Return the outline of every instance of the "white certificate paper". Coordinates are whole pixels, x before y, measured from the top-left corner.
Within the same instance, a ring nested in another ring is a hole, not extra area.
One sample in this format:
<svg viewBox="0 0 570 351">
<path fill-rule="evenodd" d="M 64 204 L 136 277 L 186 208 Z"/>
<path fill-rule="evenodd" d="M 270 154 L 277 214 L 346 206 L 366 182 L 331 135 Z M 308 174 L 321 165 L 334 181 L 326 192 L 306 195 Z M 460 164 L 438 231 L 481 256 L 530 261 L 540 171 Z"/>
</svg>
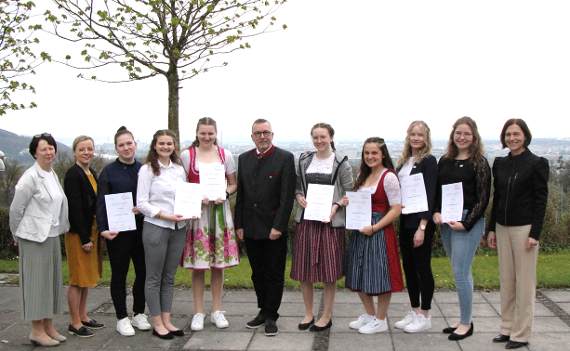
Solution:
<svg viewBox="0 0 570 351">
<path fill-rule="evenodd" d="M 309 220 L 330 222 L 331 209 L 334 191 L 334 186 L 330 185 L 314 184 L 309 184 L 306 197 L 307 205 L 304 212 L 304 219 Z"/>
<path fill-rule="evenodd" d="M 177 182 L 176 187 L 174 213 L 182 215 L 185 218 L 190 218 L 195 217 L 200 218 L 201 212 L 202 189 L 200 184 L 183 182 Z"/>
<path fill-rule="evenodd" d="M 107 213 L 108 224 L 109 230 L 118 232 L 136 230 L 136 225 L 135 216 L 132 210 L 134 206 L 131 192 L 105 195 L 105 202 Z"/>
<path fill-rule="evenodd" d="M 401 185 L 402 207 L 403 205 L 402 214 L 408 214 L 428 211 L 428 207 L 427 196 L 424 181 L 423 174 L 419 173 L 404 177 L 400 180 Z"/>
<path fill-rule="evenodd" d="M 442 186 L 442 209 L 441 214 L 443 223 L 447 223 L 453 221 L 461 221 L 462 219 L 464 201 L 463 196 L 462 183 L 460 182 Z"/>
<path fill-rule="evenodd" d="M 346 196 L 348 197 L 349 203 L 346 209 L 346 229 L 360 230 L 367 226 L 371 225 L 372 212 L 371 205 L 371 193 L 355 192 L 346 192 Z"/>
<path fill-rule="evenodd" d="M 226 198 L 226 192 L 225 169 L 224 165 L 217 163 L 198 163 L 200 183 L 202 190 L 202 199 L 208 198 L 210 201 L 214 201 L 219 198 L 224 199 Z"/>
</svg>

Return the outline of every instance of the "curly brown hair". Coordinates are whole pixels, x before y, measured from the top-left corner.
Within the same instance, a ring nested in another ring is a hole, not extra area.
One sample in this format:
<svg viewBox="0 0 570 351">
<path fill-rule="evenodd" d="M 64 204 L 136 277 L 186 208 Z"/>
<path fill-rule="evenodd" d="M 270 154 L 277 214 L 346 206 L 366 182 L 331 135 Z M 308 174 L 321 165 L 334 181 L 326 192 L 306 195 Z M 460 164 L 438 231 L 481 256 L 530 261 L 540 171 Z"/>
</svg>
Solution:
<svg viewBox="0 0 570 351">
<path fill-rule="evenodd" d="M 159 157 L 157 152 L 155 149 L 157 142 L 158 137 L 163 136 L 169 136 L 173 139 L 174 147 L 172 154 L 170 155 L 170 159 L 173 163 L 181 165 L 180 158 L 177 150 L 176 149 L 176 138 L 175 134 L 171 131 L 167 129 L 162 129 L 164 130 L 159 130 L 153 135 L 153 139 L 151 143 L 149 152 L 145 160 L 145 164 L 149 164 L 151 167 L 155 176 L 160 176 L 160 168 L 158 162 Z"/>
</svg>

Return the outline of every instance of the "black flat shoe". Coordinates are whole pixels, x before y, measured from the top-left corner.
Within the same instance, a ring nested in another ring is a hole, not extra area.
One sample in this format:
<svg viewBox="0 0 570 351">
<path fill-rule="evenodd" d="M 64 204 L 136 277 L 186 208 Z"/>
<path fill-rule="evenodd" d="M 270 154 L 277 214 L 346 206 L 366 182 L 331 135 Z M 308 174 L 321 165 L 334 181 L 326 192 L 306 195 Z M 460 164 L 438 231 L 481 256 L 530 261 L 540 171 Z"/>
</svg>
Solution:
<svg viewBox="0 0 570 351">
<path fill-rule="evenodd" d="M 306 330 L 310 328 L 314 323 L 315 321 L 314 316 L 311 321 L 307 323 L 299 323 L 298 325 L 298 329 L 301 330 Z"/>
<path fill-rule="evenodd" d="M 90 321 L 86 322 L 82 321 L 82 324 L 86 327 L 90 328 L 91 329 L 100 329 L 105 327 L 105 324 L 97 322 L 96 320 L 92 319 Z"/>
<path fill-rule="evenodd" d="M 70 334 L 72 334 L 76 335 L 80 337 L 91 337 L 94 335 L 92 331 L 84 326 L 80 327 L 82 328 L 77 329 L 70 324 L 68 327 L 68 330 Z"/>
<path fill-rule="evenodd" d="M 179 329 L 175 331 L 168 331 L 173 335 L 179 337 L 181 337 L 185 335 L 184 331 Z"/>
<path fill-rule="evenodd" d="M 474 325 L 472 321 L 470 329 L 464 334 L 457 334 L 454 332 L 448 336 L 448 339 L 454 341 L 461 340 L 466 338 L 472 335 L 474 330 Z"/>
<path fill-rule="evenodd" d="M 499 343 L 508 342 L 510 340 L 510 336 L 501 334 L 499 334 L 493 339 L 493 343 Z"/>
<path fill-rule="evenodd" d="M 318 332 L 323 331 L 332 327 L 333 323 L 332 322 L 332 317 L 327 324 L 328 325 L 326 325 L 322 327 L 318 326 L 314 324 L 310 327 L 310 331 L 314 332 Z"/>
<path fill-rule="evenodd" d="M 442 332 L 446 334 L 450 334 L 454 332 L 457 328 L 455 327 L 447 327 L 443 329 Z"/>
<path fill-rule="evenodd" d="M 170 332 L 169 332 L 166 334 L 160 334 L 153 328 L 152 334 L 155 336 L 159 337 L 161 339 L 169 340 L 174 339 L 174 335 Z"/>
<path fill-rule="evenodd" d="M 522 347 L 528 345 L 528 342 L 519 342 L 511 340 L 509 340 L 506 345 L 505 348 L 508 349 L 514 349 Z"/>
</svg>

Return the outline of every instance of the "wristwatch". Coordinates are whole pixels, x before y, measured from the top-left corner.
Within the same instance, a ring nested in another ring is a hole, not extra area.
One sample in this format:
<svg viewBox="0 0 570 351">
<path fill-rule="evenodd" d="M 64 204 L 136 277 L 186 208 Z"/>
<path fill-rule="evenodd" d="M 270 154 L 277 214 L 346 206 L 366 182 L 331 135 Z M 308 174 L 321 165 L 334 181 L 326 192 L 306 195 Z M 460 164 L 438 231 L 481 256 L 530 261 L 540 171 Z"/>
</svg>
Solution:
<svg viewBox="0 0 570 351">
<path fill-rule="evenodd" d="M 426 228 L 426 226 L 424 225 L 420 225 L 420 229 L 423 230 L 427 229 Z"/>
</svg>

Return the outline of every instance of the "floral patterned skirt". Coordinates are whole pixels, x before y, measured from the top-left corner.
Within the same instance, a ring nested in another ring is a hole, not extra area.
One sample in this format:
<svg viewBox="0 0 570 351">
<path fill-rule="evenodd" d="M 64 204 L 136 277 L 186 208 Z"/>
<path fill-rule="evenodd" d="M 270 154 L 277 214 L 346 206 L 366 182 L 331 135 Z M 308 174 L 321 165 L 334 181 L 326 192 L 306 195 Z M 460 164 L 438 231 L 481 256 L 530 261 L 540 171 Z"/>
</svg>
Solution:
<svg viewBox="0 0 570 351">
<path fill-rule="evenodd" d="M 190 221 L 189 231 L 187 233 L 186 242 L 181 264 L 185 268 L 202 270 L 206 270 L 211 268 L 222 269 L 235 266 L 239 264 L 239 253 L 229 201 L 225 201 L 221 204 L 216 204 L 212 201 L 207 205 L 202 205 L 202 214 L 200 219 L 195 221 Z"/>
</svg>

